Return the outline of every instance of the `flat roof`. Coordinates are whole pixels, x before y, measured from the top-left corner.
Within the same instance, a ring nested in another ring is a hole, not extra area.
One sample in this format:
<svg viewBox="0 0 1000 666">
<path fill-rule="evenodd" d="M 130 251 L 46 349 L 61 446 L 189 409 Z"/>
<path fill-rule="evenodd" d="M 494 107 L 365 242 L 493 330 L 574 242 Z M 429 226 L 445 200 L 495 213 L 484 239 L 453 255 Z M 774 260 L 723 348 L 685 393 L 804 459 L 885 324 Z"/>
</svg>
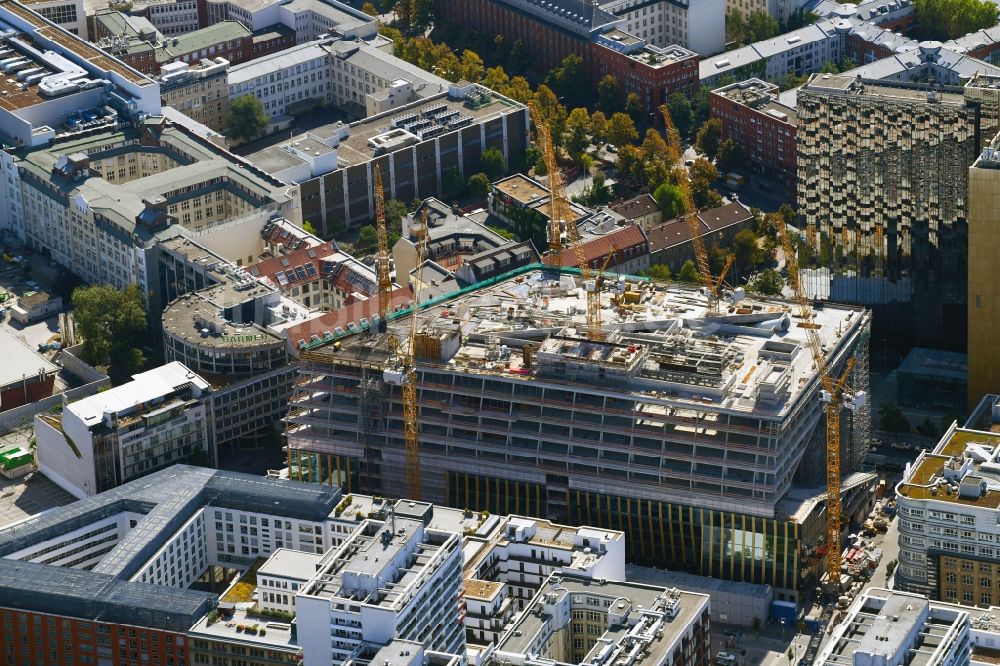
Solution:
<svg viewBox="0 0 1000 666">
<path fill-rule="evenodd" d="M 0 387 L 5 387 L 28 378 L 38 377 L 40 373 L 51 374 L 59 373 L 60 368 L 47 358 L 39 353 L 6 327 L 0 327 L 0 354 L 4 358 L 4 362 L 0 368 Z"/>
<path fill-rule="evenodd" d="M 1000 433 L 983 432 L 961 428 L 954 428 L 947 431 L 932 452 L 925 451 L 911 464 L 896 490 L 899 495 L 915 500 L 931 500 L 945 503 L 990 509 L 1000 510 Z M 967 483 L 973 483 L 974 488 L 968 487 Z"/>
<path fill-rule="evenodd" d="M 78 417 L 89 426 L 101 423 L 105 413 L 110 412 L 117 414 L 121 412 L 135 410 L 136 406 L 173 394 L 180 388 L 189 384 L 202 390 L 207 390 L 210 386 L 204 379 L 179 362 L 173 361 L 153 369 L 134 375 L 132 381 L 71 403 L 65 409 Z"/>
<path fill-rule="evenodd" d="M 502 179 L 493 183 L 493 187 L 521 204 L 528 205 L 542 198 L 548 198 L 549 194 L 548 188 L 527 176 L 523 174 L 517 173 Z"/>
<path fill-rule="evenodd" d="M 324 558 L 322 554 L 300 551 L 287 548 L 277 548 L 261 567 L 257 568 L 257 575 L 273 576 L 300 580 L 305 581 L 312 577 L 315 572 L 317 564 Z"/>
</svg>

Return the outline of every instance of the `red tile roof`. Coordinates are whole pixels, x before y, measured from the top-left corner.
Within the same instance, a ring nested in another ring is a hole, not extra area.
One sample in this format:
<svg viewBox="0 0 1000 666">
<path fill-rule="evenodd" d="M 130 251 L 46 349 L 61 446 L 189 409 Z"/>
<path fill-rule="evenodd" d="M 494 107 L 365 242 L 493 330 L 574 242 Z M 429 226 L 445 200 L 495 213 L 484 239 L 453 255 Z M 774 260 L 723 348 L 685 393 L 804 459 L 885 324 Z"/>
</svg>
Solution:
<svg viewBox="0 0 1000 666">
<path fill-rule="evenodd" d="M 627 261 L 624 250 L 632 248 L 636 248 L 643 252 L 649 252 L 649 247 L 646 235 L 638 225 L 629 225 L 605 235 L 583 240 L 584 258 L 592 268 L 600 268 L 613 247 L 617 247 L 617 252 L 608 265 L 610 269 Z M 567 267 L 574 267 L 578 265 L 576 251 L 573 247 L 561 251 L 559 257 L 559 265 Z"/>
<path fill-rule="evenodd" d="M 362 317 L 370 321 L 378 314 L 378 300 L 375 296 L 366 300 L 356 301 L 337 310 L 329 312 L 286 329 L 288 338 L 294 347 L 298 349 L 298 340 L 309 342 L 312 335 L 323 337 L 326 332 L 334 333 L 337 327 L 348 330 L 348 324 L 352 323 L 360 329 Z M 413 294 L 410 286 L 396 288 L 391 292 L 390 305 L 390 311 L 400 308 L 408 307 L 412 301 Z"/>
<path fill-rule="evenodd" d="M 298 284 L 307 284 L 323 278 L 330 280 L 336 287 L 349 294 L 357 292 L 370 295 L 375 293 L 376 285 L 369 274 L 355 266 L 353 260 L 331 261 L 331 255 L 341 254 L 333 241 L 310 247 L 302 247 L 289 253 L 265 259 L 246 268 L 253 276 L 267 278 L 283 292 Z"/>
</svg>

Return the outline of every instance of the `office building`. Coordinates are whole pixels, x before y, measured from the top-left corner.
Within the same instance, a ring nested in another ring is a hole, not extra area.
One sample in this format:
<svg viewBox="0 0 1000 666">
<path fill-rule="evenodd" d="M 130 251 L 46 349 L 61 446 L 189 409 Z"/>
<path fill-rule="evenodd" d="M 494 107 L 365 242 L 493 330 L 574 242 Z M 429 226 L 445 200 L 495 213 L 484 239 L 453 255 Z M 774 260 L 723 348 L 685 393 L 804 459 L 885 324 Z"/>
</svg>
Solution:
<svg viewBox="0 0 1000 666">
<path fill-rule="evenodd" d="M 377 23 L 375 19 L 352 7 L 336 0 L 257 0 L 251 3 L 240 0 L 207 0 L 199 5 L 199 16 L 202 25 L 212 25 L 221 21 L 236 20 L 256 32 L 281 26 L 294 32 L 295 44 L 302 44 L 329 36 L 340 39 L 369 39 L 377 35 Z"/>
<path fill-rule="evenodd" d="M 767 178 L 780 181 L 787 186 L 794 186 L 796 179 L 796 109 L 782 104 L 778 98 L 779 86 L 754 78 L 714 90 L 710 93 L 709 100 L 712 117 L 720 119 L 723 139 L 731 139 L 741 148 L 746 159 L 752 163 L 756 171 Z"/>
<path fill-rule="evenodd" d="M 88 31 L 86 7 L 83 0 L 28 0 L 22 4 L 46 19 L 85 40 L 89 39 Z"/>
<path fill-rule="evenodd" d="M 167 37 L 189 33 L 199 29 L 198 0 L 133 0 L 130 15 L 145 18 L 160 32 Z"/>
<path fill-rule="evenodd" d="M 48 146 L 5 153 L 5 174 L 11 177 L 5 193 L 10 210 L 6 228 L 35 250 L 42 252 L 89 283 L 108 283 L 118 287 L 152 284 L 153 275 L 147 275 L 145 253 L 158 236 L 177 224 L 197 233 L 262 209 L 293 211 L 286 185 L 239 158 L 162 117 L 152 117 L 137 126 L 114 127 L 61 140 Z"/>
<path fill-rule="evenodd" d="M 133 376 L 131 382 L 66 405 L 60 414 L 43 414 L 35 416 L 38 468 L 64 489 L 79 498 L 86 498 L 113 488 L 136 478 L 181 462 L 211 462 L 214 458 L 210 437 L 210 412 L 209 385 L 205 380 L 181 364 L 174 362 Z"/>
<path fill-rule="evenodd" d="M 921 596 L 884 589 L 872 588 L 865 591 L 855 599 L 842 618 L 832 629 L 832 636 L 814 662 L 823 666 L 843 666 L 874 663 L 891 664 L 909 663 L 930 666 L 951 666 L 969 663 L 972 651 L 969 609 L 930 601 Z"/>
<path fill-rule="evenodd" d="M 712 663 L 709 600 L 707 595 L 632 583 L 581 578 L 571 575 L 552 574 L 529 605 L 497 643 L 495 654 L 497 660 L 528 666 L 542 666 L 554 662 L 571 664 L 612 662 L 624 666 L 705 666 Z"/>
<path fill-rule="evenodd" d="M 524 152 L 528 138 L 528 114 L 525 106 L 476 84 L 450 84 L 446 91 L 417 102 L 349 124 L 340 122 L 319 127 L 251 155 L 247 158 L 258 167 L 284 181 L 298 185 L 301 220 L 310 222 L 323 235 L 330 235 L 339 223 L 354 228 L 374 219 L 373 168 L 377 164 L 381 169 L 386 198 L 407 202 L 440 195 L 445 173 L 456 168 L 463 180 L 480 170 L 479 157 L 487 148 L 498 148 L 508 165 Z"/>
<path fill-rule="evenodd" d="M 876 334 L 899 343 L 964 348 L 967 293 L 968 213 L 967 199 L 970 167 L 980 151 L 982 104 L 965 98 L 963 89 L 938 85 L 891 83 L 824 74 L 814 75 L 797 94 L 798 185 L 797 206 L 805 221 L 806 241 L 826 272 L 815 276 L 814 296 L 873 306 Z"/>
<path fill-rule="evenodd" d="M 462 560 L 461 535 L 426 527 L 422 521 L 396 517 L 385 522 L 371 521 L 364 523 L 338 548 L 328 553 L 316 567 L 315 574 L 296 595 L 297 623 L 305 661 L 311 663 L 342 663 L 351 657 L 361 642 L 384 644 L 394 639 L 412 640 L 438 652 L 459 653 L 465 648 L 465 632 L 459 616 L 460 592 L 462 588 Z"/>
<path fill-rule="evenodd" d="M 213 59 L 204 59 L 193 65 L 181 61 L 170 63 L 161 67 L 161 74 L 158 78 L 163 105 L 172 107 L 186 116 L 216 132 L 224 132 L 229 126 L 229 101 L 227 72 L 230 64 L 225 58 L 217 57 Z"/>
<path fill-rule="evenodd" d="M 627 531 L 631 559 L 674 562 L 675 566 L 706 575 L 771 584 L 791 599 L 811 564 L 798 559 L 822 535 L 821 501 L 796 487 L 793 478 L 806 479 L 812 466 L 801 462 L 823 453 L 817 385 L 803 331 L 789 324 L 788 304 L 732 297 L 716 320 L 705 314 L 704 300 L 693 289 L 620 279 L 602 298 L 604 342 L 583 341 L 586 304 L 573 269 L 554 277 L 536 265 L 514 271 L 504 280 L 439 296 L 419 316 L 417 332 L 422 494 L 429 501 L 502 513 L 513 511 Z M 291 459 L 304 477 L 326 479 L 331 468 L 346 489 L 380 493 L 406 484 L 400 392 L 386 368 L 385 336 L 351 335 L 368 327 L 347 309 L 330 317 L 329 333 L 290 336 L 289 342 L 305 350 L 286 422 Z M 869 316 L 861 309 L 828 305 L 817 312 L 818 332 L 834 369 L 863 350 Z M 848 514 L 870 489 L 873 476 L 861 474 L 846 479 Z M 864 415 L 844 416 L 845 438 L 855 450 L 864 448 Z M 732 531 L 749 545 L 721 552 L 713 541 L 713 525 Z M 405 339 L 406 317 L 390 323 L 390 331 Z M 774 544 L 767 555 L 751 545 L 759 538 Z M 697 333 L 710 321 L 721 339 Z"/>
<path fill-rule="evenodd" d="M 726 0 L 657 0 L 650 2 L 639 0 L 595 0 L 595 5 L 623 20 L 619 28 L 659 48 L 679 45 L 704 56 L 712 55 L 725 49 L 725 16 L 727 9 Z"/>
<path fill-rule="evenodd" d="M 230 101 L 249 94 L 258 97 L 272 118 L 299 113 L 317 105 L 334 105 L 359 118 L 378 114 L 446 92 L 450 85 L 448 81 L 394 56 L 391 41 L 375 35 L 370 41 L 348 41 L 332 38 L 301 44 L 275 55 L 256 59 L 230 69 L 228 79 Z"/>
<path fill-rule="evenodd" d="M 897 589 L 921 594 L 946 602 L 990 607 L 1000 601 L 1000 544 L 996 538 L 997 500 L 1000 495 L 1000 481 L 997 476 L 1000 442 L 991 430 L 997 413 L 994 408 L 992 422 L 960 427 L 952 425 L 933 450 L 923 452 L 910 466 L 897 488 L 900 557 L 895 577 Z"/>
<path fill-rule="evenodd" d="M 1000 152 L 1000 142 L 994 138 L 992 145 L 984 150 L 968 170 L 968 309 L 967 314 L 968 332 L 967 355 L 968 372 L 967 405 L 971 408 L 985 395 L 996 391 L 1000 383 L 1000 358 L 992 342 L 990 332 L 992 326 L 1000 323 L 1000 294 L 994 274 L 995 266 L 990 249 L 993 243 L 1000 243 Z"/>
</svg>

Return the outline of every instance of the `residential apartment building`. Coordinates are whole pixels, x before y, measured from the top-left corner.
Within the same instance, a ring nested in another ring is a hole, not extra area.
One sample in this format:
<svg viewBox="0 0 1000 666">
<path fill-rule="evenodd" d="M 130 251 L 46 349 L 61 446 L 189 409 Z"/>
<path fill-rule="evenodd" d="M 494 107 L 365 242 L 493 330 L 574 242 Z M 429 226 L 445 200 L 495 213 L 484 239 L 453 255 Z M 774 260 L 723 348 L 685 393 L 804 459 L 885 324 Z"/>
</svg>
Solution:
<svg viewBox="0 0 1000 666">
<path fill-rule="evenodd" d="M 994 275 L 996 268 L 989 249 L 1000 240 L 997 230 L 1000 218 L 1000 155 L 997 151 L 1000 147 L 995 138 L 992 146 L 985 149 L 968 170 L 968 311 L 967 316 L 968 332 L 967 355 L 968 369 L 967 406 L 972 407 L 985 395 L 996 391 L 1000 383 L 1000 359 L 990 338 L 989 331 L 994 324 L 1000 324 L 1000 295 Z"/>
<path fill-rule="evenodd" d="M 8 228 L 24 242 L 90 283 L 109 283 L 118 287 L 153 284 L 153 275 L 146 272 L 146 249 L 154 244 L 155 237 L 177 224 L 197 233 L 261 209 L 293 211 L 286 185 L 233 155 L 159 116 L 134 127 L 112 128 L 57 142 L 46 147 L 8 152 L 10 184 L 6 195 L 22 211 L 20 216 L 10 215 Z"/>
<path fill-rule="evenodd" d="M 598 80 L 607 75 L 615 76 L 623 100 L 630 93 L 636 93 L 644 103 L 647 113 L 658 122 L 659 106 L 665 103 L 671 95 L 678 92 L 693 96 L 698 86 L 698 55 L 694 52 L 676 45 L 654 46 L 626 32 L 616 29 L 597 37 L 593 44 L 595 67 L 594 78 Z"/>
<path fill-rule="evenodd" d="M 623 30 L 658 47 L 679 45 L 704 56 L 713 55 L 725 49 L 725 17 L 727 10 L 727 0 L 657 0 L 650 2 L 643 0 L 598 0 L 593 4 L 625 21 L 619 27 Z"/>
<path fill-rule="evenodd" d="M 967 292 L 967 204 L 969 169 L 979 152 L 982 124 L 982 103 L 966 99 L 961 88 L 872 81 L 849 76 L 813 75 L 797 94 L 797 133 L 798 209 L 804 218 L 807 240 L 827 274 L 828 285 L 818 284 L 816 294 L 828 294 L 832 300 L 870 305 L 875 308 L 875 331 L 901 342 L 964 347 Z M 843 136 L 855 137 L 849 142 L 831 140 Z"/>
<path fill-rule="evenodd" d="M 796 179 L 796 109 L 782 104 L 778 98 L 779 87 L 759 79 L 753 78 L 714 90 L 709 94 L 711 116 L 721 121 L 723 138 L 731 139 L 740 146 L 745 156 L 754 166 L 756 170 L 767 178 L 777 180 L 788 186 L 794 186 Z"/>
<path fill-rule="evenodd" d="M 317 566 L 316 574 L 296 595 L 297 622 L 305 661 L 309 663 L 340 663 L 350 658 L 361 642 L 383 644 L 396 639 L 417 641 L 427 649 L 455 654 L 465 650 L 465 634 L 459 613 L 463 561 L 460 535 L 426 527 L 422 521 L 396 517 L 392 522 L 371 521 L 364 523 L 337 549 L 327 554 Z"/>
<path fill-rule="evenodd" d="M 644 230 L 648 230 L 662 221 L 662 212 L 656 202 L 650 194 L 646 193 L 618 203 L 612 204 L 609 208 L 624 219 L 627 224 L 635 224 L 641 226 Z"/>
<path fill-rule="evenodd" d="M 690 226 L 684 218 L 676 218 L 665 223 L 649 228 L 646 233 L 648 239 L 650 255 L 649 263 L 667 265 L 673 274 L 679 272 L 685 262 L 694 258 L 695 254 L 692 243 Z M 754 219 L 750 209 L 737 200 L 717 208 L 704 210 L 697 213 L 701 236 L 706 247 L 727 247 L 738 232 L 751 227 Z"/>
<path fill-rule="evenodd" d="M 68 492 L 79 498 L 86 498 L 113 488 L 134 479 L 181 462 L 208 462 L 214 459 L 210 436 L 211 409 L 208 382 L 179 363 L 174 362 L 133 376 L 133 381 L 67 405 L 60 414 L 35 415 L 35 431 L 39 469 Z"/>
<path fill-rule="evenodd" d="M 824 666 L 843 666 L 862 663 L 919 663 L 928 666 L 953 666 L 973 662 L 973 627 L 981 629 L 967 608 L 928 601 L 924 596 L 871 587 L 859 595 L 832 629 L 831 639 L 820 652 L 814 663 Z M 994 642 L 997 636 L 993 635 L 986 639 Z"/>
<path fill-rule="evenodd" d="M 483 151 L 492 147 L 501 151 L 508 166 L 527 146 L 528 120 L 525 106 L 476 84 L 450 84 L 446 92 L 350 124 L 336 123 L 320 127 L 248 156 L 254 164 L 284 181 L 298 185 L 301 219 L 309 222 L 324 235 L 329 235 L 336 223 L 353 228 L 374 218 L 373 167 L 377 164 L 381 169 L 386 197 L 404 201 L 441 195 L 445 174 L 456 168 L 463 180 L 480 170 L 479 158 Z"/>
<path fill-rule="evenodd" d="M 601 295 L 604 342 L 585 342 L 585 301 L 575 269 L 554 275 L 537 265 L 516 270 L 500 281 L 440 295 L 418 315 L 416 339 L 425 351 L 417 366 L 423 498 L 432 501 L 500 513 L 514 511 L 619 530 L 638 518 L 639 528 L 627 533 L 629 557 L 636 561 L 663 562 L 700 574 L 773 585 L 782 599 L 794 599 L 800 583 L 819 574 L 797 557 L 818 545 L 825 519 L 811 509 L 789 512 L 782 500 L 799 477 L 809 487 L 809 469 L 821 470 L 825 445 L 819 429 L 821 407 L 803 332 L 788 323 L 787 305 L 737 297 L 713 323 L 735 336 L 720 343 L 695 335 L 706 312 L 696 290 L 620 278 Z M 290 459 L 297 468 L 349 470 L 341 482 L 352 491 L 384 492 L 406 484 L 399 388 L 385 370 L 388 353 L 384 334 L 352 335 L 369 327 L 352 308 L 325 316 L 330 334 L 290 335 L 290 342 L 305 350 L 287 418 Z M 835 368 L 862 351 L 869 317 L 862 309 L 826 306 L 815 322 Z M 874 476 L 860 473 L 845 479 L 847 513 L 865 510 Z M 864 427 L 860 413 L 845 420 L 845 446 L 862 446 Z M 742 546 L 720 552 L 712 525 L 736 532 Z M 753 549 L 754 533 L 774 544 L 771 556 Z M 389 333 L 405 337 L 408 317 L 389 322 Z M 772 327 L 770 336 L 738 332 L 757 322 Z M 634 304 L 624 315 L 612 300 Z"/>
<path fill-rule="evenodd" d="M 900 557 L 895 577 L 897 589 L 921 594 L 933 599 L 970 606 L 993 606 L 1000 600 L 1000 543 L 996 534 L 997 512 L 995 498 L 1000 496 L 1000 485 L 992 474 L 1000 455 L 1000 447 L 989 427 L 997 420 L 996 396 L 986 396 L 981 406 L 987 422 L 969 423 L 965 428 L 952 425 L 933 449 L 920 454 L 897 487 Z"/>
<path fill-rule="evenodd" d="M 205 59 L 194 65 L 183 62 L 175 62 L 162 66 L 159 81 L 162 102 L 164 106 L 170 106 L 199 123 L 217 132 L 222 132 L 228 128 L 229 120 L 228 68 L 230 63 L 224 58 L 218 57 L 211 59 Z"/>
</svg>

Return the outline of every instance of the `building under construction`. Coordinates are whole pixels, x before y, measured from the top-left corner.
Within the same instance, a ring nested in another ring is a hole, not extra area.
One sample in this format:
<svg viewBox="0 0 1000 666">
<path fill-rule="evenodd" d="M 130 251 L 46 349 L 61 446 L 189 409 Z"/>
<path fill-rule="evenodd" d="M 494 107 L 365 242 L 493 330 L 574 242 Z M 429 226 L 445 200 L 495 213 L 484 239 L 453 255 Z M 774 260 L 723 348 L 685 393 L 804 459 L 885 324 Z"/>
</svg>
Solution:
<svg viewBox="0 0 1000 666">
<path fill-rule="evenodd" d="M 829 305 L 816 309 L 810 321 L 799 320 L 787 302 L 746 296 L 741 289 L 725 296 L 718 315 L 707 315 L 707 297 L 695 288 L 608 276 L 601 294 L 602 339 L 586 336 L 587 293 L 577 270 L 553 271 L 536 264 L 423 303 L 416 313 L 416 352 L 422 499 L 462 508 L 543 516 L 573 524 L 588 524 L 627 531 L 630 560 L 684 568 L 698 574 L 774 585 L 780 598 L 794 600 L 801 585 L 811 579 L 823 550 L 825 442 L 820 428 L 822 409 L 814 361 L 807 345 L 806 327 L 818 331 L 831 371 L 867 351 L 869 314 L 861 308 Z M 302 364 L 287 418 L 290 474 L 347 489 L 398 497 L 407 485 L 400 373 L 391 350 L 407 337 L 411 319 L 405 310 L 390 316 L 386 333 L 362 331 L 369 322 L 341 322 L 329 333 L 300 343 Z M 867 437 L 867 413 L 853 414 L 844 427 L 845 462 L 857 458 Z M 851 474 L 845 479 L 845 522 L 871 494 L 871 475 Z"/>
</svg>

